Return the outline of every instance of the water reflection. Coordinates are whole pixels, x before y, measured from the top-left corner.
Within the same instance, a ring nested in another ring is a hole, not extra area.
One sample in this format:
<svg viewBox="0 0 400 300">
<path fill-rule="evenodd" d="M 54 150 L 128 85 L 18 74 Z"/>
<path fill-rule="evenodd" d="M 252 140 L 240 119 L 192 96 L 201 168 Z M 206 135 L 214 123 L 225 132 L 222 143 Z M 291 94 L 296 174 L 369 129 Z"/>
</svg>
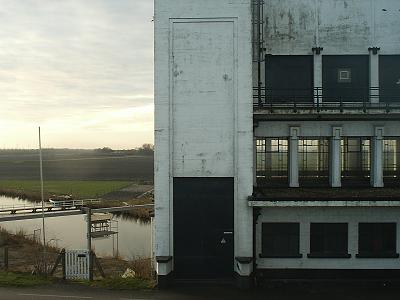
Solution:
<svg viewBox="0 0 400 300">
<path fill-rule="evenodd" d="M 146 257 L 151 257 L 151 226 L 150 222 L 144 222 L 127 217 L 122 216 L 113 216 L 118 225 L 118 246 L 120 255 L 125 258 Z M 86 222 L 83 214 L 74 216 L 69 216 L 46 218 L 45 224 L 47 240 L 52 244 L 62 248 L 73 249 L 84 249 L 86 246 Z M 42 219 L 34 219 L 30 220 L 12 221 L 0 223 L 0 226 L 12 232 L 15 232 L 22 229 L 28 234 L 33 234 L 35 230 L 41 229 Z M 92 240 L 92 245 L 98 256 L 111 256 L 113 253 L 113 237 Z M 3 206 L 31 204 L 29 201 L 10 197 L 0 196 L 0 207 Z M 114 246 L 116 251 L 116 241 L 117 237 L 115 235 Z"/>
</svg>

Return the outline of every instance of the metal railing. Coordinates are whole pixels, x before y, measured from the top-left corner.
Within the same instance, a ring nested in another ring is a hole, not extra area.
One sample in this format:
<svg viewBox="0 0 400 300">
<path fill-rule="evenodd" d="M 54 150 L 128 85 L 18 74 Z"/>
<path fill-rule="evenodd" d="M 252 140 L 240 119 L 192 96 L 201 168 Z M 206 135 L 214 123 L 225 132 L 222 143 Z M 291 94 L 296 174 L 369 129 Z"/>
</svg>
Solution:
<svg viewBox="0 0 400 300">
<path fill-rule="evenodd" d="M 254 108 L 264 109 L 285 108 L 311 108 L 319 111 L 323 109 L 336 109 L 342 111 L 348 109 L 361 109 L 365 112 L 369 109 L 373 108 L 378 109 L 382 109 L 389 111 L 393 108 L 400 108 L 400 89 L 384 89 L 376 87 L 362 88 L 326 88 L 318 87 L 306 89 L 270 89 L 263 87 L 253 87 L 253 100 Z"/>
</svg>

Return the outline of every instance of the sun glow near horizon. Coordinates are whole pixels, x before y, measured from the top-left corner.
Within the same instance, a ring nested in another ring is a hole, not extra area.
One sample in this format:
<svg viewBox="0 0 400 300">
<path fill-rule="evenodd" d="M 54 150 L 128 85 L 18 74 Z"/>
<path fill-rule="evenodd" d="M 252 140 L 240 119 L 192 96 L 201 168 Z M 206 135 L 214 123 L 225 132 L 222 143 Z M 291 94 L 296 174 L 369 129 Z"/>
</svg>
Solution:
<svg viewBox="0 0 400 300">
<path fill-rule="evenodd" d="M 153 143 L 153 25 L 151 21 L 153 12 L 153 1 L 139 0 L 134 2 L 127 0 L 118 1 L 102 0 L 90 3 L 77 0 L 58 2 L 48 0 L 19 2 L 10 0 L 4 0 L 0 9 L 0 38 L 7 47 L 0 47 L 0 89 L 1 93 L 0 148 L 37 148 L 37 126 L 42 126 L 44 147 L 61 148 L 96 148 L 106 146 L 117 149 L 125 149 L 134 148 L 145 143 Z"/>
</svg>

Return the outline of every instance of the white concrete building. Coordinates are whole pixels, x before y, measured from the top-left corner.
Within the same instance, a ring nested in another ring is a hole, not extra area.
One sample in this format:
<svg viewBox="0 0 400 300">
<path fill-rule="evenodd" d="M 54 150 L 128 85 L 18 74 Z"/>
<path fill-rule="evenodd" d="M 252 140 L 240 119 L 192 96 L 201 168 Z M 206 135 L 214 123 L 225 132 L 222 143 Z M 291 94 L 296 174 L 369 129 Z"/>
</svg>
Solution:
<svg viewBox="0 0 400 300">
<path fill-rule="evenodd" d="M 240 286 L 248 286 L 254 278 L 294 278 L 299 279 L 339 276 L 359 277 L 370 276 L 391 278 L 400 275 L 400 193 L 400 1 L 394 0 L 155 0 L 155 207 L 157 272 L 161 285 L 170 279 L 217 278 L 237 278 Z"/>
</svg>

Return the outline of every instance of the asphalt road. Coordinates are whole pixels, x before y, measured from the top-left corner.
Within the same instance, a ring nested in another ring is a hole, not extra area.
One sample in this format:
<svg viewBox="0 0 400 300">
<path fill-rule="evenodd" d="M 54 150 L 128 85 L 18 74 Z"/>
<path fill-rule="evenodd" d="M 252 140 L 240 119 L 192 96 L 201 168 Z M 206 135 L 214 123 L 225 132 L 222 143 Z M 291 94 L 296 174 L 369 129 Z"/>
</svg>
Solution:
<svg viewBox="0 0 400 300">
<path fill-rule="evenodd" d="M 204 287 L 176 288 L 164 291 L 116 291 L 93 288 L 82 286 L 62 284 L 47 287 L 27 288 L 0 288 L 0 299 L 14 300 L 15 299 L 29 300 L 46 299 L 95 299 L 101 300 L 105 299 L 128 300 L 190 300 L 207 299 L 205 300 L 246 299 L 285 300 L 297 300 L 301 299 L 314 300 L 353 300 L 357 299 L 364 300 L 383 300 L 400 299 L 400 288 L 377 286 L 351 287 L 336 286 L 324 287 L 296 286 L 284 285 L 277 287 L 268 288 L 245 291 L 240 291 L 232 287 Z"/>
</svg>

